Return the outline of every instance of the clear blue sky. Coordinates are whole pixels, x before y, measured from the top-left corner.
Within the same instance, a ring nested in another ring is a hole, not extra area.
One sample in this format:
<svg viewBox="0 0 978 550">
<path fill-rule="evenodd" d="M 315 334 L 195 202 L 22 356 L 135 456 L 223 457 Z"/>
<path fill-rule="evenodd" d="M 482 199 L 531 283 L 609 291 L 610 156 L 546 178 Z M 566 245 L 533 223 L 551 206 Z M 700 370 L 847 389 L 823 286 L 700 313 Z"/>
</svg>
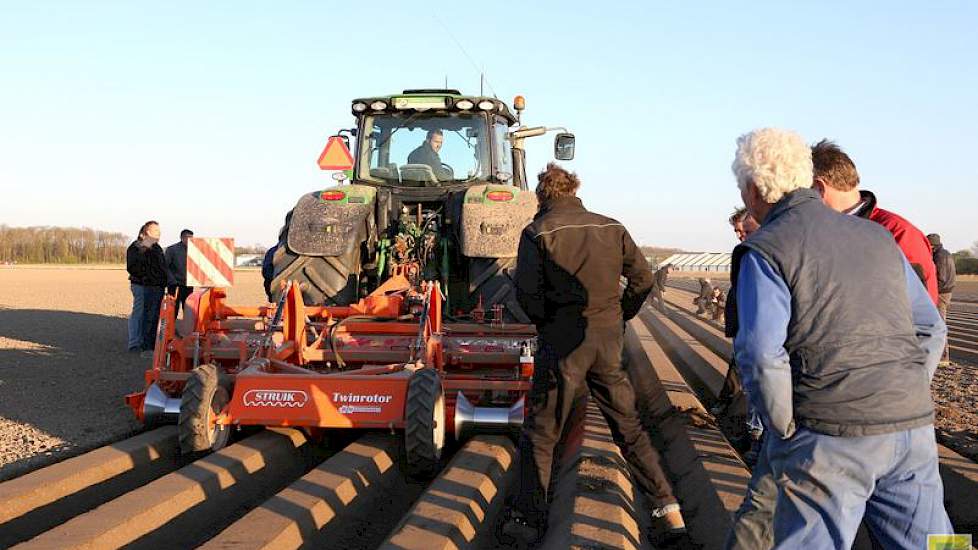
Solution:
<svg viewBox="0 0 978 550">
<path fill-rule="evenodd" d="M 729 168 L 737 135 L 759 126 L 794 128 L 810 141 L 832 137 L 852 154 L 865 186 L 878 194 L 880 205 L 904 215 L 927 232 L 941 232 L 950 249 L 964 248 L 977 239 L 978 163 L 978 2 L 741 2 L 737 3 L 579 2 L 88 2 L 0 1 L 0 224 L 89 226 L 132 234 L 151 217 L 162 222 L 164 244 L 175 240 L 181 227 L 192 227 L 200 236 L 234 236 L 241 244 L 272 244 L 284 214 L 302 193 L 331 184 L 315 161 L 328 135 L 351 124 L 350 99 L 443 83 L 477 94 L 481 65 L 498 97 L 527 96 L 526 123 L 570 127 L 578 137 L 577 159 L 566 164 L 582 176 L 585 206 L 623 220 L 641 244 L 724 251 L 734 243 L 725 218 L 740 199 Z M 529 147 L 531 177 L 551 158 L 550 138 L 537 138 Z M 448 26 L 469 56 L 444 31 Z"/>
</svg>

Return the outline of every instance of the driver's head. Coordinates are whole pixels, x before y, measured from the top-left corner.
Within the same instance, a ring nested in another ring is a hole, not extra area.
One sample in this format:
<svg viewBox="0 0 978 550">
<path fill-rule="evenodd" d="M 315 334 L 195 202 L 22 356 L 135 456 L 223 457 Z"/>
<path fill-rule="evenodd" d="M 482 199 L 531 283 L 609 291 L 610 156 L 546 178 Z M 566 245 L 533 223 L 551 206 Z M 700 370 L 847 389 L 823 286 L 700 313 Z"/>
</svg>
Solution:
<svg viewBox="0 0 978 550">
<path fill-rule="evenodd" d="M 435 152 L 439 152 L 442 146 L 443 142 L 443 134 L 441 130 L 433 130 L 428 132 L 426 140 L 430 146 Z"/>
</svg>

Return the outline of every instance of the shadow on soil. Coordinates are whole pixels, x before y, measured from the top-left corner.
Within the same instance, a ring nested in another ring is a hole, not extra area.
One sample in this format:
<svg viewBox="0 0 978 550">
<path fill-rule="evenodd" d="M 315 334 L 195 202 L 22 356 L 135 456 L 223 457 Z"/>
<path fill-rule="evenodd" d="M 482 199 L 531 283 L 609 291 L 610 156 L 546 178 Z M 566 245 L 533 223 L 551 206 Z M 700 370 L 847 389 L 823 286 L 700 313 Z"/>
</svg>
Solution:
<svg viewBox="0 0 978 550">
<path fill-rule="evenodd" d="M 125 318 L 94 314 L 48 310 L 0 308 L 0 338 L 9 339 L 0 350 L 0 418 L 33 426 L 9 437 L 13 439 L 4 442 L 8 451 L 22 449 L 24 456 L 0 466 L 0 481 L 125 437 L 140 427 L 123 402 L 123 396 L 142 387 L 143 372 L 150 361 L 126 352 L 127 322 Z"/>
</svg>

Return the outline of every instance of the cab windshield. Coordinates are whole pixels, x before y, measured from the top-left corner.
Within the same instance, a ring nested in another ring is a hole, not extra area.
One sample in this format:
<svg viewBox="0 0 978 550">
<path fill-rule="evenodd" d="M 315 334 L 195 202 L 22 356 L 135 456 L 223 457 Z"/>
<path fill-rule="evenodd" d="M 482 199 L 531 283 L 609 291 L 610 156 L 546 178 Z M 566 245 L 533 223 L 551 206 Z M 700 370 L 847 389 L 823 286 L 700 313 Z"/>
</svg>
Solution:
<svg viewBox="0 0 978 550">
<path fill-rule="evenodd" d="M 486 115 L 481 114 L 413 112 L 366 116 L 363 125 L 363 141 L 360 150 L 359 179 L 395 185 L 436 187 L 485 180 L 498 180 L 501 172 L 508 172 L 505 178 L 511 174 L 511 158 L 502 160 L 502 146 L 496 145 L 496 154 L 492 155 L 492 132 L 499 134 L 498 129 L 490 131 Z"/>
</svg>

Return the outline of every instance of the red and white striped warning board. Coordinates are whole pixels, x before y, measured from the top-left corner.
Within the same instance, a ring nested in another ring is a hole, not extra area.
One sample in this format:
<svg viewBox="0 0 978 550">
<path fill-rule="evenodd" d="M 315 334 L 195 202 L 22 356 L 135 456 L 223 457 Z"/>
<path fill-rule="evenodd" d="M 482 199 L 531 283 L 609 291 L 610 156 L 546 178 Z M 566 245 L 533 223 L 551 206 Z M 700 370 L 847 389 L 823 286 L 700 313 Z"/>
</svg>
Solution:
<svg viewBox="0 0 978 550">
<path fill-rule="evenodd" d="M 200 287 L 229 287 L 233 285 L 234 260 L 234 238 L 202 238 L 192 237 L 188 243 L 187 256 L 187 286 Z"/>
</svg>

